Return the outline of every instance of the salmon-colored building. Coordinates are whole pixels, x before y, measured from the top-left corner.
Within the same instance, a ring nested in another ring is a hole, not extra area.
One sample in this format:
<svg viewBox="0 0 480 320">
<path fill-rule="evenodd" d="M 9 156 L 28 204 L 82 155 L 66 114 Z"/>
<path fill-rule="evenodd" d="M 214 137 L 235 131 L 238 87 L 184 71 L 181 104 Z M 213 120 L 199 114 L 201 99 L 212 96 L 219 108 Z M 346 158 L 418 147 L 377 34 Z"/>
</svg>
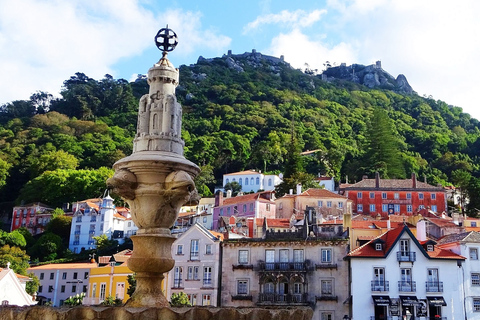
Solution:
<svg viewBox="0 0 480 320">
<path fill-rule="evenodd" d="M 446 191 L 440 186 L 433 186 L 423 182 L 417 181 L 415 173 L 411 179 L 381 179 L 377 172 L 375 179 L 364 179 L 357 183 L 349 185 L 345 184 L 340 186 L 340 193 L 344 195 L 354 202 L 353 213 L 386 216 L 390 214 L 397 214 L 413 215 L 419 213 L 424 209 L 436 213 L 447 212 L 446 195 Z"/>
</svg>

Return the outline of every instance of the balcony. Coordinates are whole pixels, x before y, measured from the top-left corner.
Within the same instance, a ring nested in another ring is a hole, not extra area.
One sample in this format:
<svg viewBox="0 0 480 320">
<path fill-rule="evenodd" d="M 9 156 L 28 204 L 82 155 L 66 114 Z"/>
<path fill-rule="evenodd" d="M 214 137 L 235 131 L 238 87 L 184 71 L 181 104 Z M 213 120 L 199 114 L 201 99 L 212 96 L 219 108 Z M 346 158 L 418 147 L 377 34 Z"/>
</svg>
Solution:
<svg viewBox="0 0 480 320">
<path fill-rule="evenodd" d="M 203 279 L 203 286 L 206 287 L 211 287 L 212 285 L 212 279 Z"/>
<path fill-rule="evenodd" d="M 397 261 L 400 262 L 415 262 L 416 260 L 416 254 L 415 252 L 399 251 L 397 253 Z"/>
<path fill-rule="evenodd" d="M 316 296 L 316 301 L 337 301 L 338 303 L 338 296 L 331 294 L 321 294 L 320 296 Z"/>
<path fill-rule="evenodd" d="M 416 292 L 416 282 L 414 281 L 399 281 L 398 284 L 398 291 L 403 292 Z"/>
<path fill-rule="evenodd" d="M 263 305 L 280 304 L 278 305 L 285 304 L 308 304 L 308 293 L 300 294 L 287 294 L 265 293 L 260 293 L 259 295 L 258 304 Z"/>
<path fill-rule="evenodd" d="M 232 266 L 232 270 L 253 270 L 253 265 L 249 264 L 233 264 Z"/>
<path fill-rule="evenodd" d="M 173 288 L 174 289 L 180 289 L 182 288 L 183 290 L 183 284 L 182 279 L 174 279 Z"/>
<path fill-rule="evenodd" d="M 321 264 L 315 264 L 315 268 L 316 270 L 321 269 L 338 269 L 338 268 L 337 264 L 327 263 L 323 263 Z"/>
<path fill-rule="evenodd" d="M 305 262 L 277 262 L 269 263 L 261 262 L 260 261 L 259 266 L 260 271 L 270 271 L 285 272 L 292 271 L 290 272 L 301 271 L 307 271 L 307 267 Z"/>
<path fill-rule="evenodd" d="M 443 292 L 443 282 L 437 281 L 432 282 L 427 281 L 426 284 L 426 292 L 436 292 L 440 293 Z"/>
<path fill-rule="evenodd" d="M 232 295 L 231 297 L 232 301 L 237 300 L 250 301 L 254 300 L 253 299 L 252 295 L 246 295 L 240 294 L 242 295 Z"/>
<path fill-rule="evenodd" d="M 371 291 L 374 292 L 388 292 L 389 290 L 389 281 L 377 281 L 373 280 L 375 281 L 371 281 Z"/>
</svg>

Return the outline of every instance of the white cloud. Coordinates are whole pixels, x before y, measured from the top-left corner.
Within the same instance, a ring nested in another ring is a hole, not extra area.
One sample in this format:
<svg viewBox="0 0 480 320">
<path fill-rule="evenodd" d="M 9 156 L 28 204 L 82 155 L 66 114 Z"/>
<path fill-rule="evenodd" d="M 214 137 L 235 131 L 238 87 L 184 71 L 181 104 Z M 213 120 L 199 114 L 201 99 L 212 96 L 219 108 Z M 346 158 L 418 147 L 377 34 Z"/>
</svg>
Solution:
<svg viewBox="0 0 480 320">
<path fill-rule="evenodd" d="M 303 10 L 299 10 L 293 11 L 284 10 L 279 13 L 275 14 L 268 14 L 257 17 L 257 19 L 252 22 L 248 23 L 244 28 L 243 33 L 245 34 L 252 30 L 259 29 L 262 25 L 273 24 L 280 24 L 289 26 L 291 28 L 306 27 L 310 26 L 316 22 L 320 20 L 321 16 L 326 13 L 326 10 L 314 10 L 311 12 L 307 12 Z"/>
<path fill-rule="evenodd" d="M 296 68 L 305 69 L 305 63 L 307 63 L 311 69 L 317 69 L 320 71 L 324 68 L 323 64 L 327 61 L 338 61 L 348 63 L 354 63 L 356 60 L 354 53 L 354 49 L 349 45 L 345 43 L 340 43 L 332 47 L 327 46 L 318 41 L 314 41 L 310 39 L 298 29 L 296 29 L 287 34 L 281 34 L 272 40 L 271 46 L 267 51 L 270 55 L 277 56 L 284 55 L 286 61 Z"/>
<path fill-rule="evenodd" d="M 164 22 L 178 26 L 175 31 L 182 39 L 182 45 L 178 49 L 179 54 L 188 54 L 198 47 L 205 45 L 210 48 L 225 47 L 229 45 L 230 39 L 222 35 L 218 35 L 211 30 L 202 30 L 200 20 L 201 14 L 176 10 L 167 11 L 157 14 L 145 9 L 135 0 L 72 0 L 68 1 L 52 0 L 39 1 L 35 0 L 0 0 L 0 71 L 0 104 L 15 100 L 26 99 L 37 90 L 45 91 L 55 94 L 60 90 L 62 82 L 78 71 L 83 72 L 92 78 L 101 78 L 108 73 L 114 75 L 111 67 L 120 60 L 139 55 L 153 44 L 153 39 L 156 31 L 164 26 Z M 205 43 L 201 41 L 202 37 L 208 37 L 209 41 Z"/>
</svg>

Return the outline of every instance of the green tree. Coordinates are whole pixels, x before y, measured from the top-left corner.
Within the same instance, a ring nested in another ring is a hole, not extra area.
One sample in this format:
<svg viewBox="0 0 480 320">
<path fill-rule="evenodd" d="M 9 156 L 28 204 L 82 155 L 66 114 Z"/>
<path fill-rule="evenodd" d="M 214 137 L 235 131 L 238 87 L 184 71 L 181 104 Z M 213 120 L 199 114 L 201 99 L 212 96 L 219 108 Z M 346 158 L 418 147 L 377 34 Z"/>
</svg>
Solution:
<svg viewBox="0 0 480 320">
<path fill-rule="evenodd" d="M 368 146 L 365 158 L 366 170 L 370 175 L 378 171 L 383 178 L 405 178 L 405 171 L 400 149 L 400 143 L 398 138 L 393 131 L 394 126 L 387 114 L 383 109 L 376 107 L 370 119 L 370 125 L 367 132 Z"/>
<path fill-rule="evenodd" d="M 36 177 L 42 173 L 46 171 L 53 171 L 59 169 L 69 169 L 73 170 L 78 167 L 79 163 L 76 157 L 62 150 L 56 151 L 48 151 L 40 155 L 31 154 L 26 161 L 30 163 L 29 168 L 30 173 L 31 171 L 31 177 Z"/>
<path fill-rule="evenodd" d="M 40 282 L 38 278 L 34 273 L 28 273 L 28 275 L 27 275 L 31 280 L 26 283 L 26 292 L 31 295 L 32 295 L 37 292 L 40 285 Z"/>
<path fill-rule="evenodd" d="M 107 249 L 114 246 L 118 245 L 118 241 L 110 239 L 104 234 L 103 234 L 99 236 L 94 236 L 93 238 L 96 242 L 96 246 L 98 250 L 102 250 Z"/>
<path fill-rule="evenodd" d="M 9 233 L 2 230 L 0 230 L 0 246 L 9 245 L 13 247 L 25 248 L 27 243 L 26 242 L 25 238 L 21 232 L 17 230 L 15 230 Z"/>
<path fill-rule="evenodd" d="M 4 186 L 6 185 L 8 176 L 9 176 L 9 171 L 12 165 L 0 158 L 0 189 Z"/>
<path fill-rule="evenodd" d="M 127 276 L 127 281 L 129 285 L 128 289 L 127 290 L 127 294 L 131 297 L 135 291 L 136 287 L 136 279 L 135 274 L 132 274 Z"/>
<path fill-rule="evenodd" d="M 195 183 L 197 190 L 202 197 L 208 197 L 213 195 L 213 194 L 208 186 L 214 184 L 215 180 L 213 172 L 213 166 L 211 165 L 200 166 L 200 171 L 199 175 L 195 178 Z"/>
<path fill-rule="evenodd" d="M 235 181 L 233 181 L 231 182 L 226 183 L 224 187 L 225 191 L 230 190 L 232 191 L 232 196 L 236 196 L 242 189 L 242 185 Z"/>
<path fill-rule="evenodd" d="M 460 194 L 460 205 L 462 213 L 462 214 L 465 213 L 465 205 L 467 197 L 469 191 L 468 191 L 472 177 L 472 175 L 468 172 L 464 170 L 459 169 L 452 172 L 452 180 L 456 188 L 459 190 Z"/>
<path fill-rule="evenodd" d="M 31 248 L 30 247 L 29 253 L 34 259 L 37 258 L 41 261 L 50 261 L 55 259 L 61 255 L 63 249 L 62 238 L 55 234 L 47 232 L 43 234 Z"/>
<path fill-rule="evenodd" d="M 54 217 L 50 220 L 46 226 L 45 231 L 45 232 L 49 232 L 57 235 L 61 237 L 65 245 L 68 245 L 72 220 L 72 216 L 60 215 L 54 215 Z"/>
<path fill-rule="evenodd" d="M 6 267 L 8 262 L 10 262 L 10 267 L 14 272 L 22 275 L 26 275 L 26 271 L 29 267 L 29 263 L 30 258 L 25 251 L 18 247 L 9 245 L 5 245 L 0 248 L 0 266 L 4 268 Z"/>
<path fill-rule="evenodd" d="M 182 292 L 178 292 L 180 293 L 174 293 L 172 294 L 170 299 L 170 303 L 172 307 L 178 307 L 191 306 L 191 304 L 186 293 Z"/>
<path fill-rule="evenodd" d="M 472 217 L 478 217 L 480 212 L 480 178 L 472 177 L 469 184 L 468 190 L 469 202 L 467 208 L 467 214 Z"/>
</svg>

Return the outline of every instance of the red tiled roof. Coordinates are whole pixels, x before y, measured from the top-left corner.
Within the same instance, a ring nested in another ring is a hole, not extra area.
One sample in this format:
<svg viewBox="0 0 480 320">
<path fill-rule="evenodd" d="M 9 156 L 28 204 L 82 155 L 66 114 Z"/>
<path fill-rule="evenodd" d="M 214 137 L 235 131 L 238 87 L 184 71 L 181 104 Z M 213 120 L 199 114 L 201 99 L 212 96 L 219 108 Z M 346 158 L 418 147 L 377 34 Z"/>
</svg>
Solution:
<svg viewBox="0 0 480 320">
<path fill-rule="evenodd" d="M 413 183 L 412 179 L 380 179 L 379 184 L 379 189 L 413 189 Z M 348 186 L 342 186 L 347 189 L 366 188 L 376 188 L 376 179 L 364 179 L 359 182 Z M 416 185 L 416 189 L 426 189 L 439 190 L 444 191 L 442 187 L 436 187 L 423 182 L 417 180 Z"/>
<path fill-rule="evenodd" d="M 261 174 L 260 172 L 253 170 L 244 170 L 246 171 L 237 172 L 226 174 L 224 174 L 224 176 L 239 175 L 246 175 L 257 174 Z"/>
<path fill-rule="evenodd" d="M 40 270 L 47 269 L 45 270 L 54 269 L 73 269 L 90 268 L 98 266 L 96 265 L 98 264 L 94 263 L 88 262 L 90 263 L 65 263 L 53 264 L 49 264 L 38 266 L 28 268 L 27 270 Z"/>
<path fill-rule="evenodd" d="M 229 205 L 233 204 L 249 202 L 256 201 L 272 203 L 274 203 L 274 201 L 270 200 L 260 197 L 261 193 L 255 193 L 251 194 L 248 194 L 240 196 L 225 198 L 223 201 L 223 205 Z"/>
<path fill-rule="evenodd" d="M 290 219 L 283 219 L 277 218 L 279 219 L 267 219 L 267 227 L 269 228 L 273 227 L 280 228 L 289 228 L 290 226 Z M 263 226 L 264 220 L 264 218 L 256 218 L 255 221 L 256 226 Z"/>
<path fill-rule="evenodd" d="M 325 189 L 317 188 L 310 188 L 305 191 L 300 194 L 301 195 L 295 194 L 287 194 L 283 196 L 284 198 L 301 196 L 308 197 L 329 198 L 349 199 L 346 197 L 338 194 Z"/>
<path fill-rule="evenodd" d="M 436 225 L 440 227 L 458 227 L 451 219 L 435 218 L 427 218 L 429 221 Z"/>
<path fill-rule="evenodd" d="M 126 219 L 123 215 L 116 213 L 115 214 L 114 212 L 113 217 L 116 218 L 123 220 L 127 220 Z"/>
<path fill-rule="evenodd" d="M 430 258 L 443 259 L 466 259 L 466 258 L 460 255 L 458 255 L 449 250 L 443 249 L 435 245 L 434 247 L 434 251 L 426 251 Z"/>
</svg>

